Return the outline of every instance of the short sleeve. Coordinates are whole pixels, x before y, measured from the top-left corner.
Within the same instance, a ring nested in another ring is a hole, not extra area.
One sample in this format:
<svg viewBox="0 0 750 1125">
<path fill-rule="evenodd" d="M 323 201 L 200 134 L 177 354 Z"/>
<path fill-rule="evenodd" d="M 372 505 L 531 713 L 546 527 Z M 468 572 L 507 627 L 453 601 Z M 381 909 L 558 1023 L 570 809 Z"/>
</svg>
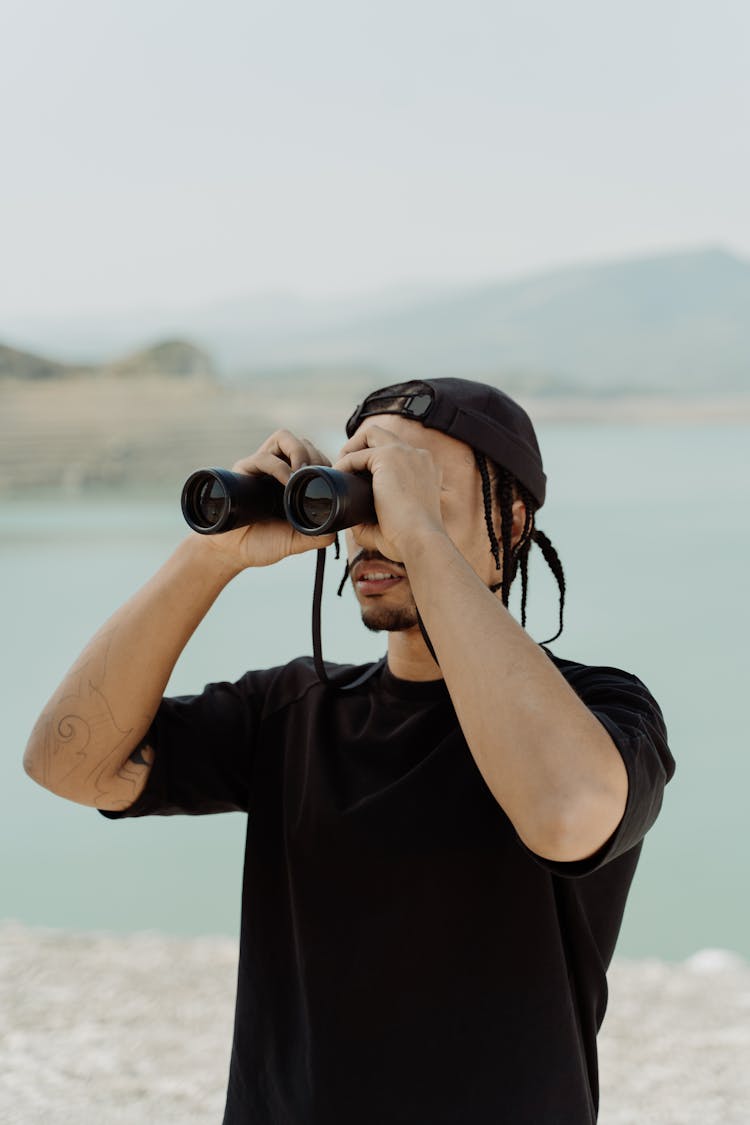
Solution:
<svg viewBox="0 0 750 1125">
<path fill-rule="evenodd" d="M 578 696 L 608 731 L 625 764 L 628 780 L 628 795 L 622 819 L 613 834 L 597 852 L 583 860 L 569 863 L 553 861 L 530 853 L 541 865 L 557 874 L 574 877 L 589 874 L 639 845 L 655 821 L 661 809 L 665 786 L 674 774 L 675 762 L 668 746 L 666 725 L 660 707 L 643 682 L 632 674 L 612 667 L 590 667 L 556 659 L 551 657 Z"/>
<path fill-rule="evenodd" d="M 249 810 L 252 763 L 258 739 L 267 689 L 278 668 L 248 673 L 235 683 L 209 683 L 201 694 L 163 698 L 145 741 L 154 749 L 154 761 L 144 790 L 132 805 L 121 811 L 98 810 L 108 819 L 154 815 L 201 814 Z"/>
</svg>

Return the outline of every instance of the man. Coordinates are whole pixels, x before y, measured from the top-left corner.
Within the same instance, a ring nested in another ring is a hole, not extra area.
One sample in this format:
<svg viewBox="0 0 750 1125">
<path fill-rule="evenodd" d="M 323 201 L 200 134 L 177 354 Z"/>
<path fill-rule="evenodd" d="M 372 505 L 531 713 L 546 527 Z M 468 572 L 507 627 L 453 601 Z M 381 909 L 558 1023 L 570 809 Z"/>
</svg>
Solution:
<svg viewBox="0 0 750 1125">
<path fill-rule="evenodd" d="M 39 782 L 110 817 L 248 810 L 238 994 L 225 1123 L 269 1125 L 582 1125 L 595 1122 L 598 1106 L 596 1035 L 606 1007 L 606 976 L 643 837 L 660 809 L 663 788 L 674 769 L 660 710 L 642 682 L 626 672 L 565 661 L 534 642 L 505 608 L 513 577 L 533 541 L 558 558 L 533 518 L 544 500 L 545 479 L 533 426 L 524 411 L 503 393 L 470 381 L 434 379 L 388 387 L 369 396 L 350 419 L 337 470 L 371 474 L 378 523 L 346 531 L 352 581 L 367 628 L 388 631 L 387 658 L 360 669 L 297 658 L 283 667 L 247 673 L 237 684 L 212 684 L 198 697 L 161 699 L 178 654 L 223 587 L 241 570 L 332 543 L 334 536 L 306 537 L 279 520 L 212 536 L 187 538 L 153 579 L 96 635 L 40 718 L 27 749 L 26 769 Z M 282 429 L 234 469 L 286 479 L 304 464 L 331 464 L 311 443 Z"/>
</svg>

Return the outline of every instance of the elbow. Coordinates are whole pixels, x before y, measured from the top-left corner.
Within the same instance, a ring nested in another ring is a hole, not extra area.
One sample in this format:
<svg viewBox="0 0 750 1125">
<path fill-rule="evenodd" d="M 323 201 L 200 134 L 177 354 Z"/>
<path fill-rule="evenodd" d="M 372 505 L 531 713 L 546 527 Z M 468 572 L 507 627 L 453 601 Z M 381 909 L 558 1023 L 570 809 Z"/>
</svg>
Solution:
<svg viewBox="0 0 750 1125">
<path fill-rule="evenodd" d="M 32 731 L 25 749 L 23 757 L 23 768 L 28 777 L 43 788 L 59 796 L 59 765 L 51 745 L 46 714 L 43 712 Z"/>
<path fill-rule="evenodd" d="M 49 779 L 44 766 L 44 752 L 32 735 L 26 747 L 23 757 L 23 768 L 27 776 L 44 788 L 50 789 Z"/>
<path fill-rule="evenodd" d="M 23 767 L 26 775 L 43 788 L 59 796 L 67 796 L 63 789 L 65 775 L 70 773 L 75 757 L 60 753 L 51 734 L 51 720 L 46 709 L 38 719 L 29 737 L 23 756 Z"/>
<path fill-rule="evenodd" d="M 43 711 L 37 720 L 29 736 L 23 755 L 23 768 L 28 777 L 44 787 L 48 787 L 48 769 L 44 766 L 47 759 L 46 749 L 48 744 L 47 733 L 47 724 L 45 720 L 45 711 Z"/>
<path fill-rule="evenodd" d="M 89 805 L 96 803 L 89 794 L 70 785 L 70 781 L 64 777 L 57 776 L 46 766 L 44 751 L 30 744 L 25 751 L 23 758 L 23 767 L 26 775 L 44 789 L 55 796 L 80 804 Z"/>
<path fill-rule="evenodd" d="M 587 794 L 554 810 L 535 830 L 533 844 L 524 838 L 524 843 L 540 856 L 553 862 L 576 862 L 587 859 L 600 850 L 617 830 L 625 810 L 627 791 L 623 794 L 619 792 Z"/>
<path fill-rule="evenodd" d="M 23 756 L 23 768 L 27 776 L 32 780 L 43 787 L 47 787 L 44 782 L 42 773 L 40 769 L 38 759 L 28 747 Z"/>
</svg>

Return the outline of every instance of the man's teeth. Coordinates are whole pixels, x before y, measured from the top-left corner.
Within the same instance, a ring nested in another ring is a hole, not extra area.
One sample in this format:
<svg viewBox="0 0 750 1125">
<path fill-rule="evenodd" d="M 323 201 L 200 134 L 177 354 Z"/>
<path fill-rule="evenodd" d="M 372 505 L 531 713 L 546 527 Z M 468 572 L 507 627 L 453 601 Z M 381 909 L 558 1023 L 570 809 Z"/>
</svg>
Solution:
<svg viewBox="0 0 750 1125">
<path fill-rule="evenodd" d="M 367 572 L 362 574 L 361 579 L 366 581 L 388 579 L 399 577 L 392 574 L 384 572 Z"/>
</svg>

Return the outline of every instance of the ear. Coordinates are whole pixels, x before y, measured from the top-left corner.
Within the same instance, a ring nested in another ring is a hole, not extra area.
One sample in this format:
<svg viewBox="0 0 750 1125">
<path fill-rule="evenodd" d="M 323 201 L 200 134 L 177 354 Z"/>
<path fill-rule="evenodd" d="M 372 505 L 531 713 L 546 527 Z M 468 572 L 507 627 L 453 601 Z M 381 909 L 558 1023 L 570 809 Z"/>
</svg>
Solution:
<svg viewBox="0 0 750 1125">
<path fill-rule="evenodd" d="M 526 515 L 526 507 L 524 501 L 520 499 L 516 499 L 513 503 L 512 508 L 513 517 L 512 522 L 511 545 L 513 550 L 515 550 L 521 539 L 525 525 Z"/>
</svg>

